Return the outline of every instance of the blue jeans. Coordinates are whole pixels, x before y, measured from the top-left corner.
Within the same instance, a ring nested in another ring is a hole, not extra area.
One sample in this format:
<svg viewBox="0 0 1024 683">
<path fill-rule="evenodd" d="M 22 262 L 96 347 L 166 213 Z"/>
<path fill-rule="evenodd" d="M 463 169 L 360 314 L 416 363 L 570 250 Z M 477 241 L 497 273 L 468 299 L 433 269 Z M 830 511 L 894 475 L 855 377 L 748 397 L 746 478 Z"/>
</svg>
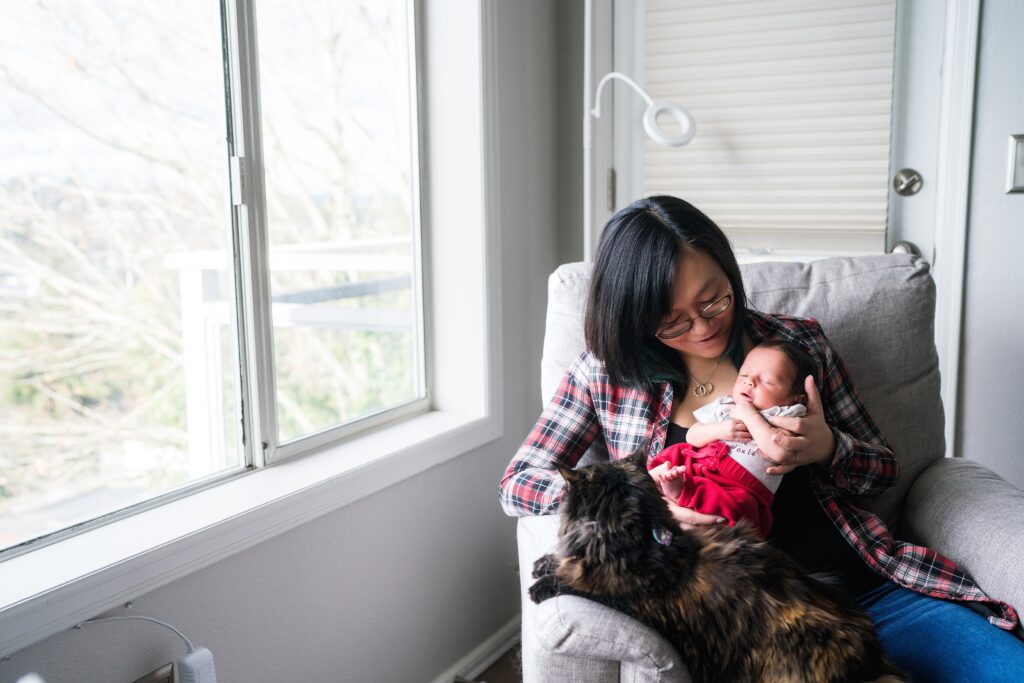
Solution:
<svg viewBox="0 0 1024 683">
<path fill-rule="evenodd" d="M 915 683 L 969 683 L 1024 681 L 1024 643 L 1011 634 L 989 623 L 986 618 L 961 604 L 929 597 L 887 582 L 857 598 L 857 602 L 866 609 L 876 625 L 883 648 L 893 661 L 912 676 Z"/>
</svg>

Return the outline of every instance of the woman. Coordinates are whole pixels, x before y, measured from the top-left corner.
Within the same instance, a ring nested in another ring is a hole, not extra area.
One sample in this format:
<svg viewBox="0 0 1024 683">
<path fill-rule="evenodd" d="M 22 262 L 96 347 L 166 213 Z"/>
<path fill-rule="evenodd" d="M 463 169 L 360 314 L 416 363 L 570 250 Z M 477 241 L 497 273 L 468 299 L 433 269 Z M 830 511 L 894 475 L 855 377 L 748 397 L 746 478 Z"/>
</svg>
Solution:
<svg viewBox="0 0 1024 683">
<path fill-rule="evenodd" d="M 772 423 L 783 430 L 764 454 L 774 464 L 769 473 L 786 474 L 771 508 L 775 522 L 768 539 L 809 570 L 834 574 L 848 594 L 869 610 L 889 655 L 919 681 L 1024 680 L 1024 644 L 1006 631 L 1018 625 L 1014 608 L 986 596 L 953 562 L 929 549 L 895 540 L 879 518 L 854 506 L 852 496 L 879 494 L 895 484 L 900 469 L 888 445 L 858 399 L 846 368 L 815 321 L 760 313 L 748 308 L 737 261 L 723 232 L 696 208 L 677 198 L 662 196 L 639 200 L 615 215 L 604 230 L 594 265 L 584 325 L 587 348 L 569 369 L 555 395 L 509 466 L 501 483 L 502 506 L 511 515 L 549 514 L 557 509 L 564 487 L 557 466 L 573 467 L 591 445 L 617 460 L 647 443 L 649 458 L 671 444 L 685 441 L 686 429 L 694 423 L 693 411 L 730 391 L 746 352 L 759 342 L 781 340 L 799 344 L 814 360 L 818 376 L 805 379 L 808 412 L 805 418 L 775 418 Z M 673 514 L 682 527 L 725 522 L 670 503 Z M 741 422 L 733 422 L 735 437 L 750 438 Z"/>
</svg>

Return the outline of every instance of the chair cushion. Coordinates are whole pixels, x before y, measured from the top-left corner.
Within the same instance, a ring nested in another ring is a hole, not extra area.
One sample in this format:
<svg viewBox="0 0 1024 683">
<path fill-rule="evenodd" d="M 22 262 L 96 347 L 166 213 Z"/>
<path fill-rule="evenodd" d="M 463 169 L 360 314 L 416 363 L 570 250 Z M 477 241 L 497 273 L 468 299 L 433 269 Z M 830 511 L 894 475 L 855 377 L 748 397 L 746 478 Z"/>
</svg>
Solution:
<svg viewBox="0 0 1024 683">
<path fill-rule="evenodd" d="M 909 485 L 930 462 L 944 455 L 943 413 L 939 391 L 938 359 L 934 343 L 935 290 L 927 262 L 913 255 L 897 254 L 827 259 L 808 263 L 757 263 L 740 266 L 751 307 L 764 312 L 817 318 L 848 368 L 863 403 L 888 440 L 901 464 L 902 476 L 897 486 L 886 494 L 860 502 L 864 507 L 879 514 L 892 529 L 898 528 L 899 514 Z M 551 398 L 565 370 L 584 347 L 582 323 L 591 266 L 582 262 L 560 266 L 549 278 L 549 296 L 542 365 L 542 391 L 545 402 Z"/>
</svg>

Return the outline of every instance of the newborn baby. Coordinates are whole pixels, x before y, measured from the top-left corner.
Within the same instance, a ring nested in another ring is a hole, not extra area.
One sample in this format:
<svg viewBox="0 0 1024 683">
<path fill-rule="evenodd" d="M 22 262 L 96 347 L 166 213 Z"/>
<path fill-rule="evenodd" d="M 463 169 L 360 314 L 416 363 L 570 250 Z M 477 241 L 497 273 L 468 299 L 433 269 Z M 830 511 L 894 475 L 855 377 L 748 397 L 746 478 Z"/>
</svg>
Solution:
<svg viewBox="0 0 1024 683">
<path fill-rule="evenodd" d="M 769 342 L 755 347 L 747 354 L 730 396 L 721 397 L 694 412 L 697 422 L 687 430 L 686 443 L 670 446 L 650 460 L 648 467 L 666 496 L 681 505 L 703 513 L 723 516 L 731 525 L 746 518 L 764 538 L 770 529 L 772 521 L 770 507 L 783 475 L 769 475 L 766 470 L 770 464 L 761 454 L 757 444 L 767 445 L 778 430 L 764 418 L 777 416 L 800 417 L 806 415 L 804 387 L 804 377 L 814 374 L 814 365 L 805 352 L 796 345 L 784 342 Z"/>
</svg>

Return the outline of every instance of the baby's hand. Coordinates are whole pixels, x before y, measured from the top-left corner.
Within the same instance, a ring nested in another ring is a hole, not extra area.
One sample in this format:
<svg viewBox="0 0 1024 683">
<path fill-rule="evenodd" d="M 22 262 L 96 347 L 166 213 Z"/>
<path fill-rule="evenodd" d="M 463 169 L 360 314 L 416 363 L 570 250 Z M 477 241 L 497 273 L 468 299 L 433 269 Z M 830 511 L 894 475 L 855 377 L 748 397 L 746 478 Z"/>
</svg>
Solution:
<svg viewBox="0 0 1024 683">
<path fill-rule="evenodd" d="M 656 483 L 660 483 L 660 479 L 661 475 L 665 473 L 670 468 L 670 464 L 667 462 L 662 462 L 662 463 L 653 468 L 648 471 L 650 475 L 655 481 Z"/>
<path fill-rule="evenodd" d="M 757 411 L 751 402 L 741 399 L 736 401 L 731 413 L 734 418 L 746 419 L 748 420 L 757 414 Z"/>
<path fill-rule="evenodd" d="M 673 502 L 677 502 L 682 493 L 685 477 L 685 466 L 668 467 L 668 463 L 664 463 L 651 471 L 653 475 L 656 471 L 660 470 L 655 478 L 659 485 L 664 496 Z"/>
<path fill-rule="evenodd" d="M 745 442 L 749 442 L 752 438 L 751 434 L 743 421 L 735 418 L 718 423 L 719 432 L 717 437 L 722 440 Z"/>
<path fill-rule="evenodd" d="M 758 409 L 754 408 L 754 403 L 740 396 L 734 400 L 736 401 L 733 405 L 731 415 L 739 417 L 745 415 L 749 415 L 753 413 L 757 413 Z"/>
</svg>

